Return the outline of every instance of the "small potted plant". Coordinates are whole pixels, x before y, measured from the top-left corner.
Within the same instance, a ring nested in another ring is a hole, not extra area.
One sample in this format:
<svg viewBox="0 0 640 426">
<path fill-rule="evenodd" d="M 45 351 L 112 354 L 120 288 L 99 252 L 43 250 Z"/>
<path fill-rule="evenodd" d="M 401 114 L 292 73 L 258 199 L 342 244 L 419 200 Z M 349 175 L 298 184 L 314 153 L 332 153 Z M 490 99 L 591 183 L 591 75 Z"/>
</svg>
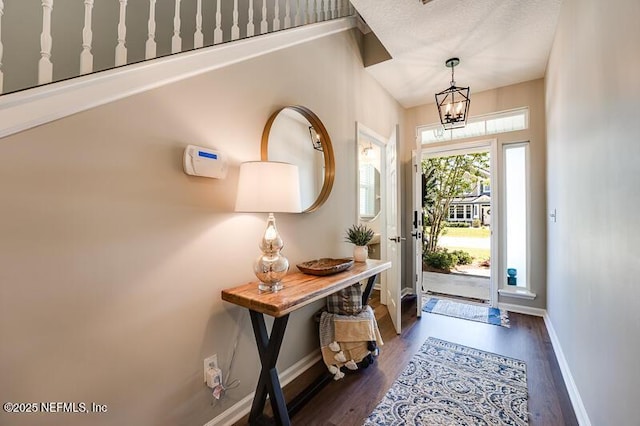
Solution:
<svg viewBox="0 0 640 426">
<path fill-rule="evenodd" d="M 346 231 L 346 241 L 355 245 L 354 250 L 354 260 L 357 262 L 364 262 L 368 257 L 368 248 L 367 244 L 371 241 L 374 236 L 373 230 L 362 224 L 353 225 Z"/>
</svg>

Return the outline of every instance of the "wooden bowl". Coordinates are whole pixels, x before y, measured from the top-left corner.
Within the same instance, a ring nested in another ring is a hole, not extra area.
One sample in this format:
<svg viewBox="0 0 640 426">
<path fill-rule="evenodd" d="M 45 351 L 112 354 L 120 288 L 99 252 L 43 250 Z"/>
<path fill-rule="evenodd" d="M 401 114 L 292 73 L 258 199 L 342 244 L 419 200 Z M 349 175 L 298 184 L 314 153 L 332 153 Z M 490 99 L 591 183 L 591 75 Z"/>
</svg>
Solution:
<svg viewBox="0 0 640 426">
<path fill-rule="evenodd" d="M 340 259 L 322 258 L 301 263 L 296 265 L 301 272 L 312 275 L 322 276 L 335 274 L 349 269 L 354 263 L 353 259 L 347 258 Z"/>
</svg>

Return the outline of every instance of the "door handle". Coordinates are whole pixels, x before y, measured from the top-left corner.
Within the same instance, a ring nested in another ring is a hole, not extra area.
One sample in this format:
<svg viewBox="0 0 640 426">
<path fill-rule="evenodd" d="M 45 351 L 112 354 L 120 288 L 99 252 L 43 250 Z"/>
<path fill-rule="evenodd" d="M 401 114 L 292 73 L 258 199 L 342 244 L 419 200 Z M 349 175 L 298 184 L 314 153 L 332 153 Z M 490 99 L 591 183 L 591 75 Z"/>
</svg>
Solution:
<svg viewBox="0 0 640 426">
<path fill-rule="evenodd" d="M 395 236 L 397 237 L 389 237 L 389 240 L 394 241 L 398 243 L 406 240 L 406 238 L 399 236 Z"/>
</svg>

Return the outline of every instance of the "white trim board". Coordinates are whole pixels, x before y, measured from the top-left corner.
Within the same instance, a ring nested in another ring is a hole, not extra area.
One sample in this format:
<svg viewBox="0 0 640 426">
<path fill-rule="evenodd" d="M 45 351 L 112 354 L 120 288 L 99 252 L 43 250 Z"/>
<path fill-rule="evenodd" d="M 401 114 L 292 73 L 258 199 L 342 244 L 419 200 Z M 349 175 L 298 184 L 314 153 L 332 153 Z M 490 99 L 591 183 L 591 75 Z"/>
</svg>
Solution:
<svg viewBox="0 0 640 426">
<path fill-rule="evenodd" d="M 544 309 L 527 307 L 519 305 L 500 303 L 499 307 L 508 311 L 541 317 L 543 318 L 553 347 L 556 358 L 578 422 L 582 426 L 591 426 L 591 423 L 571 373 L 556 333 L 546 310 Z M 233 424 L 249 413 L 254 393 L 253 392 L 204 425 L 206 426 L 228 426 Z M 321 360 L 321 356 L 314 351 L 279 375 L 282 386 L 284 387 L 316 363 Z"/>
<path fill-rule="evenodd" d="M 403 287 L 401 290 L 401 299 L 408 295 L 410 295 L 414 294 L 414 292 L 412 288 L 408 287 Z M 379 283 L 375 283 L 373 289 L 374 290 L 381 291 L 381 284 Z"/>
<path fill-rule="evenodd" d="M 279 50 L 323 37 L 348 30 L 355 27 L 355 18 L 347 17 L 290 29 L 155 59 L 87 75 L 18 92 L 0 96 L 0 137 L 4 137 L 42 124 L 145 91 Z"/>
<path fill-rule="evenodd" d="M 542 317 L 545 323 L 546 328 L 551 341 L 558 364 L 578 422 L 582 426 L 591 426 L 591 423 L 572 375 L 568 364 L 565 357 L 557 335 L 547 311 L 543 309 L 504 303 L 499 303 L 499 308 L 509 311 L 524 314 L 535 316 Z"/>
<path fill-rule="evenodd" d="M 544 309 L 531 307 L 520 305 L 505 303 L 500 302 L 498 305 L 499 308 L 508 311 L 523 314 L 535 316 L 540 317 L 546 317 L 546 310 Z"/>
<path fill-rule="evenodd" d="M 413 288 L 407 287 L 403 287 L 401 290 L 401 299 L 408 295 L 413 295 L 414 293 Z"/>
<path fill-rule="evenodd" d="M 252 392 L 235 404 L 205 424 L 204 426 L 227 426 L 232 425 L 250 412 L 252 402 L 255 392 Z M 322 359 L 320 354 L 316 351 L 314 351 L 278 375 L 282 387 L 286 386 L 296 378 L 314 365 Z"/>
<path fill-rule="evenodd" d="M 545 309 L 543 318 L 560 368 L 576 417 L 580 426 L 591 426 L 591 422 L 588 415 L 585 407 L 572 375 L 568 364 L 563 352 L 561 345 L 550 318 Z"/>
</svg>

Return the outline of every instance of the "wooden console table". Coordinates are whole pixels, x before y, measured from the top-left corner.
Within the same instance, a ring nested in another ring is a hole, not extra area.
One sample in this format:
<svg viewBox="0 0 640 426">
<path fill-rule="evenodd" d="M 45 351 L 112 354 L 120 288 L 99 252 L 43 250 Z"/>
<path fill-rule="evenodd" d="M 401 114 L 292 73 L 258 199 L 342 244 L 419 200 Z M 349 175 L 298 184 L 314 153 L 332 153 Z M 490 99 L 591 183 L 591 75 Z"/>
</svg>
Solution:
<svg viewBox="0 0 640 426">
<path fill-rule="evenodd" d="M 363 305 L 367 304 L 377 274 L 391 267 L 391 262 L 370 259 L 365 262 L 357 262 L 348 270 L 331 276 L 316 276 L 299 273 L 288 274 L 283 281 L 284 288 L 277 292 L 266 292 L 258 290 L 258 282 L 253 282 L 222 291 L 222 299 L 226 301 L 249 309 L 251 320 L 262 367 L 251 410 L 249 421 L 251 425 L 261 424 L 265 421 L 263 413 L 267 395 L 269 395 L 276 425 L 291 425 L 289 415 L 311 397 L 306 394 L 309 388 L 288 405 L 286 404 L 278 376 L 276 364 L 290 313 L 320 299 L 363 280 L 367 278 L 367 284 L 363 292 Z M 264 318 L 265 314 L 275 318 L 270 336 L 267 331 Z"/>
</svg>

